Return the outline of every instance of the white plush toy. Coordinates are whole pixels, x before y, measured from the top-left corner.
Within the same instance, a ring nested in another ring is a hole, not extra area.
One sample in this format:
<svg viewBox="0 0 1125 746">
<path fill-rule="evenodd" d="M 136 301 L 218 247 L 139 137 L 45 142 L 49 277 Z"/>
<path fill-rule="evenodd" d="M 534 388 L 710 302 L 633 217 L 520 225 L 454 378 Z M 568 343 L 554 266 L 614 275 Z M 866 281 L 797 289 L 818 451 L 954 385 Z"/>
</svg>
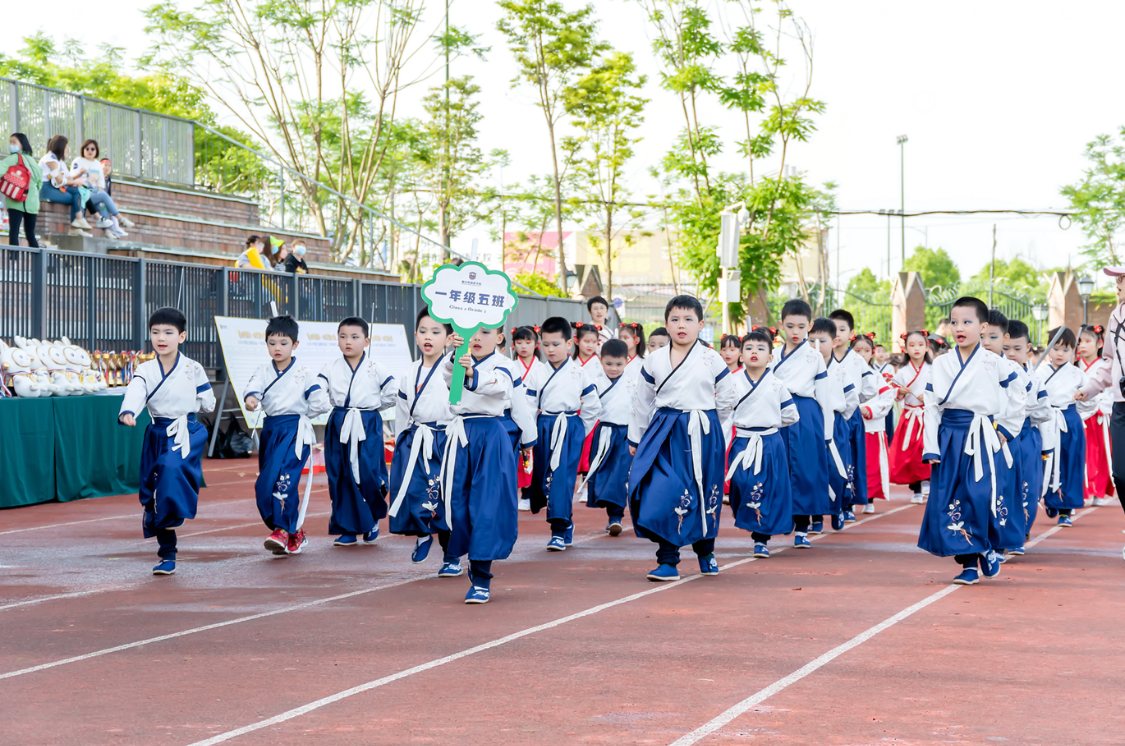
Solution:
<svg viewBox="0 0 1125 746">
<path fill-rule="evenodd" d="M 83 394 L 85 391 L 78 376 L 70 373 L 62 342 L 47 341 L 41 343 L 41 349 L 45 349 L 48 369 L 51 373 L 52 381 L 58 384 L 63 391 L 59 393 L 70 396 Z"/>
<path fill-rule="evenodd" d="M 75 380 L 86 393 L 94 393 L 105 387 L 99 381 L 92 369 L 92 361 L 88 351 L 72 343 L 66 336 L 61 339 L 63 346 L 63 352 L 68 366 L 67 370 L 69 374 L 73 373 Z"/>
<path fill-rule="evenodd" d="M 41 387 L 32 370 L 32 360 L 25 350 L 9 346 L 0 339 L 0 373 L 15 396 L 23 398 L 35 398 L 45 394 L 41 394 Z"/>
<path fill-rule="evenodd" d="M 51 396 L 60 394 L 59 387 L 51 381 L 51 377 L 46 364 L 39 356 L 37 347 L 34 340 L 30 340 L 16 335 L 14 340 L 18 348 L 24 352 L 30 360 L 31 374 L 39 386 L 39 396 Z"/>
</svg>

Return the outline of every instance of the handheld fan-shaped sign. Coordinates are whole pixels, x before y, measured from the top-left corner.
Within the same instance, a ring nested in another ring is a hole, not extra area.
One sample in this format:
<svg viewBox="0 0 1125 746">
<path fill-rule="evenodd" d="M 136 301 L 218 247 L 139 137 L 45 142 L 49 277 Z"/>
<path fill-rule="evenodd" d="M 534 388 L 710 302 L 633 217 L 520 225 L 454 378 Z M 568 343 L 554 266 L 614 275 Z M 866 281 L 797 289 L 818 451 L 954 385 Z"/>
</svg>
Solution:
<svg viewBox="0 0 1125 746">
<path fill-rule="evenodd" d="M 433 278 L 422 286 L 421 293 L 429 308 L 429 314 L 435 321 L 451 324 L 464 341 L 457 350 L 450 390 L 450 403 L 460 402 L 464 385 L 465 369 L 456 362 L 468 351 L 470 339 L 479 328 L 502 328 L 510 312 L 517 306 L 518 298 L 512 290 L 510 278 L 503 272 L 490 270 L 478 262 L 466 262 L 458 266 L 447 264 L 436 269 Z"/>
</svg>

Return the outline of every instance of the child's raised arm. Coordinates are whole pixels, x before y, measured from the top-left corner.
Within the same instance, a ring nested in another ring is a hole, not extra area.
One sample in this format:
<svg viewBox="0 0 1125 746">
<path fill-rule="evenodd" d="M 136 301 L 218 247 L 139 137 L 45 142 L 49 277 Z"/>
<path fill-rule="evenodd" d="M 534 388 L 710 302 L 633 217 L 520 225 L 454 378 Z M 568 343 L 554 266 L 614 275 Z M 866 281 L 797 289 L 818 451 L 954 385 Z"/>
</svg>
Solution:
<svg viewBox="0 0 1125 746">
<path fill-rule="evenodd" d="M 136 425 L 136 415 L 145 407 L 147 396 L 147 383 L 143 377 L 135 374 L 127 386 L 119 414 L 118 423 L 132 427 Z"/>
</svg>

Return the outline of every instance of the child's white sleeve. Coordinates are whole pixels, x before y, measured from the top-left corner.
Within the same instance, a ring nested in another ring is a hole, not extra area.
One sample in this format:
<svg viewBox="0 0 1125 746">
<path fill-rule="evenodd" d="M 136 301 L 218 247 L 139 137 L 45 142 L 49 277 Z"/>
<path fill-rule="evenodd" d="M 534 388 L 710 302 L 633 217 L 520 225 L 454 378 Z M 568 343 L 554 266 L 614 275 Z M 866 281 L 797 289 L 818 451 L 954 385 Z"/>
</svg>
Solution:
<svg viewBox="0 0 1125 746">
<path fill-rule="evenodd" d="M 1027 391 L 1026 384 L 1022 383 L 1013 363 L 1005 366 L 998 366 L 1000 382 L 1006 396 L 1004 400 L 1004 406 L 999 414 L 995 418 L 998 430 L 1009 442 L 1015 440 L 1019 435 L 1024 423 L 1027 401 Z"/>
<path fill-rule="evenodd" d="M 800 417 L 796 403 L 791 393 L 785 385 L 779 382 L 778 387 L 778 393 L 781 400 L 781 411 L 782 427 L 787 427 L 799 421 Z"/>
<path fill-rule="evenodd" d="M 408 377 L 404 377 L 399 383 L 396 399 L 395 419 L 394 426 L 394 432 L 396 439 L 402 435 L 411 425 L 411 417 L 408 397 L 405 388 L 409 385 L 408 381 Z"/>
<path fill-rule="evenodd" d="M 860 389 L 860 401 L 863 405 L 878 396 L 885 383 L 881 375 L 867 368 L 862 371 L 860 379 L 861 384 Z"/>
<path fill-rule="evenodd" d="M 1037 380 L 1032 386 L 1034 393 L 1029 393 L 1029 397 L 1034 397 L 1034 400 L 1029 399 L 1027 404 L 1028 408 L 1028 413 L 1033 425 L 1041 426 L 1045 423 L 1053 421 L 1053 412 L 1051 408 L 1046 390 L 1041 387 Z"/>
<path fill-rule="evenodd" d="M 591 432 L 600 417 L 602 409 L 601 399 L 598 393 L 597 383 L 598 377 L 592 373 L 584 369 L 581 381 L 583 387 L 581 397 L 581 418 L 587 435 Z"/>
<path fill-rule="evenodd" d="M 521 431 L 521 449 L 533 446 L 536 442 L 538 434 L 537 425 L 537 410 L 532 408 L 531 399 L 525 393 L 526 387 L 522 380 L 518 383 L 512 379 L 511 398 L 511 417 Z"/>
<path fill-rule="evenodd" d="M 202 366 L 197 363 L 194 366 L 194 382 L 196 385 L 196 396 L 199 407 L 199 412 L 208 413 L 214 411 L 216 404 L 216 399 L 211 385 L 207 377 L 206 372 Z"/>
<path fill-rule="evenodd" d="M 627 437 L 630 444 L 638 446 L 651 421 L 655 399 L 655 379 L 648 370 L 647 361 L 640 367 L 640 372 L 633 381 L 636 386 L 632 411 Z"/>
<path fill-rule="evenodd" d="M 939 460 L 945 455 L 940 453 L 938 436 L 940 427 L 943 407 L 939 402 L 939 398 L 933 390 L 932 383 L 928 383 L 923 394 L 923 460 L 935 459 Z"/>
<path fill-rule="evenodd" d="M 454 348 L 448 355 L 444 355 L 439 364 L 441 367 L 441 373 L 448 389 L 451 385 L 456 356 L 456 349 Z"/>
<path fill-rule="evenodd" d="M 711 364 L 711 371 L 716 380 L 716 408 L 720 411 L 731 411 L 736 403 L 736 396 L 734 376 L 730 374 L 729 369 L 719 354 L 715 353 L 710 356 Z M 722 413 L 719 420 L 723 420 Z"/>
<path fill-rule="evenodd" d="M 398 385 L 396 379 L 386 371 L 386 368 L 375 362 L 376 379 L 379 383 L 381 397 L 378 409 L 381 411 L 389 408 L 395 405 L 398 400 Z"/>
<path fill-rule="evenodd" d="M 540 384 L 538 373 L 541 369 L 539 366 L 534 366 L 526 375 L 522 380 L 522 384 L 520 388 L 513 392 L 513 396 L 519 396 L 527 400 L 527 404 L 531 412 L 535 415 L 539 412 L 540 406 L 540 399 L 539 388 Z"/>
<path fill-rule="evenodd" d="M 881 386 L 876 392 L 875 396 L 862 405 L 862 414 L 864 418 L 873 420 L 883 418 L 890 412 L 894 405 L 896 389 L 888 384 L 879 376 L 879 382 Z"/>
<path fill-rule="evenodd" d="M 147 383 L 144 378 L 139 375 L 134 375 L 127 386 L 119 413 L 118 419 L 127 414 L 133 415 L 135 418 L 145 408 L 147 397 Z"/>
<path fill-rule="evenodd" d="M 331 410 L 332 406 L 326 390 L 327 383 L 323 379 L 318 376 L 311 381 L 304 392 L 304 396 L 307 402 L 307 407 L 306 416 L 313 418 L 317 417 Z"/>
<path fill-rule="evenodd" d="M 844 409 L 842 413 L 846 421 L 850 419 L 859 405 L 860 392 L 856 385 L 845 380 L 842 391 L 844 402 Z"/>
<path fill-rule="evenodd" d="M 265 389 L 266 384 L 262 375 L 264 366 L 260 366 L 254 370 L 249 380 L 244 397 L 244 401 L 253 396 L 260 400 Z"/>
<path fill-rule="evenodd" d="M 830 380 L 824 362 L 820 359 L 814 382 L 814 397 L 821 409 L 824 421 L 824 441 L 833 441 L 834 423 L 834 403 L 833 388 L 836 384 L 836 380 Z"/>
</svg>

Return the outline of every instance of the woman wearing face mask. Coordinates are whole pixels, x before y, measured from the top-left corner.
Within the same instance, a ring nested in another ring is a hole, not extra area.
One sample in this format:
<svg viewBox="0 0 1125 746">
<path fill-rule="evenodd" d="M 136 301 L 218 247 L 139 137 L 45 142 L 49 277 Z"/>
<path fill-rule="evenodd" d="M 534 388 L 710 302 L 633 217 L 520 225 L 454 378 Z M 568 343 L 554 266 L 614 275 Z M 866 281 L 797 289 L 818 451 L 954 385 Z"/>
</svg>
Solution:
<svg viewBox="0 0 1125 746">
<path fill-rule="evenodd" d="M 307 249 L 303 240 L 298 239 L 294 244 L 292 250 L 285 260 L 285 270 L 290 273 L 308 274 L 308 268 L 304 258 L 306 254 Z"/>
<path fill-rule="evenodd" d="M 9 145 L 9 155 L 0 162 L 0 175 L 5 174 L 9 168 L 21 162 L 28 172 L 30 180 L 24 201 L 18 202 L 5 195 L 4 204 L 9 216 L 9 234 L 8 245 L 19 246 L 19 230 L 22 221 L 29 248 L 38 248 L 35 232 L 36 222 L 40 205 L 39 192 L 42 181 L 42 171 L 38 164 L 32 157 L 31 147 L 28 138 L 22 133 L 15 133 L 10 136 Z"/>
</svg>

